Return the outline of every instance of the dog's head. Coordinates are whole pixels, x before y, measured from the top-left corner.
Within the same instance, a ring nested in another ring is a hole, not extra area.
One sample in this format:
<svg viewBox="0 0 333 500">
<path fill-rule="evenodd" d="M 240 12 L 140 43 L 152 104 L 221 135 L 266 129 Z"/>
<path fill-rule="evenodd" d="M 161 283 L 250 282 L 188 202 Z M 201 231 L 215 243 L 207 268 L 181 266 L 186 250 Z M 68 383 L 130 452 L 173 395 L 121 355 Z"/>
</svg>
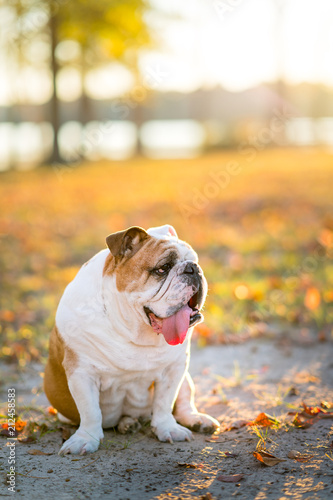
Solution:
<svg viewBox="0 0 333 500">
<path fill-rule="evenodd" d="M 202 321 L 203 317 L 201 311 L 207 292 L 207 283 L 198 262 L 197 254 L 188 244 L 178 239 L 175 229 L 171 226 L 166 225 L 156 228 L 152 228 L 147 231 L 139 227 L 134 227 L 109 235 L 106 240 L 111 253 L 110 257 L 105 266 L 104 273 L 114 276 L 117 289 L 124 298 L 131 309 L 138 317 L 137 319 L 151 326 L 152 330 L 156 334 L 162 333 L 166 341 L 171 345 L 175 345 L 183 343 L 189 328 Z"/>
</svg>

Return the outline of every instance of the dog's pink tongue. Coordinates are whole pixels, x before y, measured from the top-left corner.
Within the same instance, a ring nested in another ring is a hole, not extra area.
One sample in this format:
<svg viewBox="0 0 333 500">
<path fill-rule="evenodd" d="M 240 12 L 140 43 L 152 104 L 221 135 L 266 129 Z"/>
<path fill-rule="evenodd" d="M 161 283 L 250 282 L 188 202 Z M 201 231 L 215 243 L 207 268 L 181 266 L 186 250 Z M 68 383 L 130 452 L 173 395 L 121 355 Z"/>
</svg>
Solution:
<svg viewBox="0 0 333 500">
<path fill-rule="evenodd" d="M 184 305 L 178 312 L 171 316 L 162 320 L 162 332 L 164 336 L 167 343 L 171 345 L 175 345 L 182 344 L 186 337 L 187 332 L 189 328 L 190 320 L 190 316 L 192 309 L 188 305 Z"/>
</svg>

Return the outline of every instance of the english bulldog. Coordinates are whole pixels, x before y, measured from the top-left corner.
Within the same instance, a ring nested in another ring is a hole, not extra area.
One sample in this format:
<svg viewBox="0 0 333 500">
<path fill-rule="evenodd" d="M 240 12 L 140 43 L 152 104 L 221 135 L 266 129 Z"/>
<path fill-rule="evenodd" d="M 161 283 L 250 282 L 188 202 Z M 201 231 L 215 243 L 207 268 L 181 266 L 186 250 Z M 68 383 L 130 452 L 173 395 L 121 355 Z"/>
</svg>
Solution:
<svg viewBox="0 0 333 500">
<path fill-rule="evenodd" d="M 82 266 L 75 278 L 66 288 L 57 309 L 55 325 L 50 340 L 49 354 L 44 377 L 44 390 L 50 402 L 58 411 L 60 420 L 80 425 L 77 430 L 63 445 L 58 454 L 83 454 L 97 450 L 103 437 L 103 428 L 117 427 L 122 434 L 138 426 L 138 419 L 149 419 L 154 433 L 161 442 L 191 441 L 192 431 L 213 432 L 219 425 L 218 421 L 208 415 L 198 412 L 194 403 L 194 386 L 188 371 L 190 352 L 190 340 L 193 326 L 204 320 L 201 311 L 207 292 L 207 284 L 194 250 L 186 243 L 180 240 L 172 226 L 167 225 L 146 230 L 137 226 L 109 235 L 106 239 L 107 247 Z"/>
</svg>

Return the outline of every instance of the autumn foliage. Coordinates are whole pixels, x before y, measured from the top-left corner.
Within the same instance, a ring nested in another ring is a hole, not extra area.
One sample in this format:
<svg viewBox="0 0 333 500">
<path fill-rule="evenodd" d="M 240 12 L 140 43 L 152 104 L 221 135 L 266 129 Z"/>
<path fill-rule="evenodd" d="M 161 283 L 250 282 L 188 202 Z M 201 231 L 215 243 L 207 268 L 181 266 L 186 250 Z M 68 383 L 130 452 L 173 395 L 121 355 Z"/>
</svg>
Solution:
<svg viewBox="0 0 333 500">
<path fill-rule="evenodd" d="M 1 174 L 0 195 L 0 229 L 2 249 L 0 259 L 1 289 L 1 355 L 10 360 L 16 360 L 21 364 L 45 356 L 57 305 L 64 288 L 84 262 L 105 246 L 105 235 L 132 225 L 147 227 L 168 223 L 173 224 L 181 238 L 190 242 L 197 251 L 209 284 L 209 293 L 205 308 L 205 323 L 198 328 L 195 338 L 201 345 L 223 341 L 228 334 L 240 335 L 248 331 L 255 331 L 273 320 L 331 334 L 333 291 L 333 215 L 330 211 L 333 180 L 332 155 L 324 151 L 275 150 L 258 153 L 250 162 L 237 151 L 209 155 L 199 159 L 165 161 L 138 159 L 122 162 L 100 162 L 78 166 L 46 167 L 28 172 L 10 172 Z M 211 185 L 231 160 L 239 163 L 239 174 L 223 184 Z"/>
</svg>

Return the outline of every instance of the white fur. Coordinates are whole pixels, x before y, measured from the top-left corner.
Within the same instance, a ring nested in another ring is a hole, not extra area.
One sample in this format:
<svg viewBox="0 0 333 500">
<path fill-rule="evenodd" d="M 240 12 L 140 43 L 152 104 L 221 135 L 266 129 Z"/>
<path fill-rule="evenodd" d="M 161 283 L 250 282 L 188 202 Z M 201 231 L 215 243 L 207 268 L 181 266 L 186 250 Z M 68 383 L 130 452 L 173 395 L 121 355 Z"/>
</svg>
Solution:
<svg viewBox="0 0 333 500">
<path fill-rule="evenodd" d="M 56 324 L 63 341 L 78 355 L 78 366 L 68 377 L 69 388 L 79 411 L 81 420 L 79 429 L 61 448 L 60 453 L 83 453 L 96 451 L 103 436 L 102 429 L 117 425 L 122 416 L 151 418 L 152 429 L 161 441 L 178 441 L 191 439 L 191 432 L 177 423 L 172 413 L 175 401 L 187 374 L 191 328 L 183 345 L 170 346 L 161 335 L 157 335 L 150 326 L 142 308 L 151 299 L 150 292 L 137 291 L 133 293 L 118 292 L 113 277 L 103 275 L 104 264 L 109 252 L 107 248 L 96 255 L 82 267 L 74 279 L 67 287 L 60 301 L 56 316 Z M 191 401 L 191 391 L 179 399 L 177 419 L 185 425 L 193 425 L 195 421 L 205 425 L 219 425 L 209 416 L 200 417 Z M 169 225 L 147 231 L 153 236 L 163 238 L 173 238 L 184 262 L 197 260 L 195 253 L 177 239 L 175 230 L 171 231 Z M 177 293 L 177 275 L 172 275 L 169 282 L 171 291 L 164 293 L 170 299 L 166 302 L 162 291 L 152 301 L 155 308 L 160 313 L 176 301 Z M 182 288 L 180 292 L 187 298 L 188 292 Z M 149 389 L 154 381 L 154 389 Z"/>
</svg>

